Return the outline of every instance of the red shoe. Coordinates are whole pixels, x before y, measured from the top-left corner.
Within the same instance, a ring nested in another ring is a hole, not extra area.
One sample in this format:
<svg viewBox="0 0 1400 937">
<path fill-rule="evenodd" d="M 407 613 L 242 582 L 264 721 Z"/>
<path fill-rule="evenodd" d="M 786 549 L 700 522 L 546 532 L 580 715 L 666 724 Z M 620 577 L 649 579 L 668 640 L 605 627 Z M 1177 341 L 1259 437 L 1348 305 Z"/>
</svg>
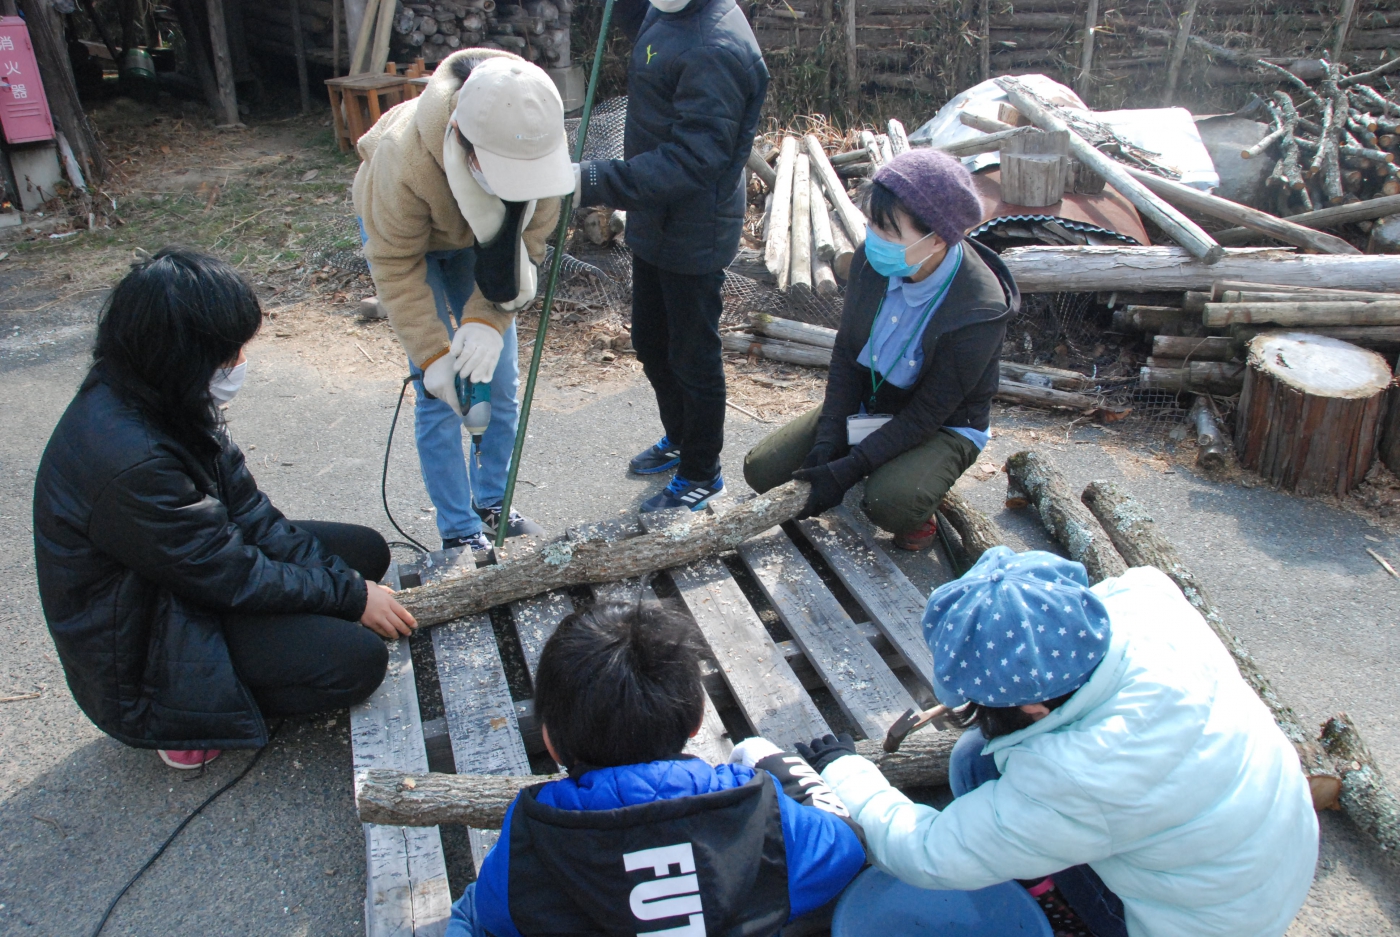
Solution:
<svg viewBox="0 0 1400 937">
<path fill-rule="evenodd" d="M 162 761 L 169 767 L 181 770 L 188 770 L 197 769 L 214 760 L 221 754 L 220 750 L 158 750 L 158 754 Z"/>
<path fill-rule="evenodd" d="M 912 531 L 905 533 L 895 534 L 893 541 L 895 546 L 905 551 L 923 551 L 932 545 L 937 534 L 937 522 L 935 516 L 931 516 L 924 524 Z"/>
</svg>

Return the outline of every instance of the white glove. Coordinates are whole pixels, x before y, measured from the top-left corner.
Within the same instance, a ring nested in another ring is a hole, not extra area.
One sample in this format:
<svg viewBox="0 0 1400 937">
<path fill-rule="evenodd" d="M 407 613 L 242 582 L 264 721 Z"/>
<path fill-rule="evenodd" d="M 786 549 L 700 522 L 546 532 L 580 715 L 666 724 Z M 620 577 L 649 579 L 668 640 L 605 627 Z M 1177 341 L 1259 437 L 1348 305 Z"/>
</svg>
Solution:
<svg viewBox="0 0 1400 937">
<path fill-rule="evenodd" d="M 503 348 L 503 336 L 495 327 L 484 323 L 472 321 L 465 323 L 457 330 L 451 345 L 451 354 L 455 357 L 457 373 L 464 379 L 476 383 L 490 383 Z"/>
<path fill-rule="evenodd" d="M 422 382 L 428 393 L 447 404 L 461 417 L 462 412 L 455 388 L 454 379 L 457 373 L 457 364 L 455 354 L 450 350 L 432 362 L 424 372 Z"/>
<path fill-rule="evenodd" d="M 752 769 L 763 759 L 775 754 L 780 754 L 783 750 L 772 742 L 762 737 L 756 736 L 745 740 L 734 746 L 729 759 L 730 763 L 741 764 Z"/>
</svg>

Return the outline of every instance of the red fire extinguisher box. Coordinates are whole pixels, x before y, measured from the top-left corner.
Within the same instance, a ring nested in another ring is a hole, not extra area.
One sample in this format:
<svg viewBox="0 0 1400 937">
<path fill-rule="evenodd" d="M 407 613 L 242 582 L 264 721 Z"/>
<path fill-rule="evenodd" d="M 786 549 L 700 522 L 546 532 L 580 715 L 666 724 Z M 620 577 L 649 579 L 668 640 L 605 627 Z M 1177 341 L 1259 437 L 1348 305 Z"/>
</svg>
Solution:
<svg viewBox="0 0 1400 937">
<path fill-rule="evenodd" d="M 19 17 L 0 17 L 0 127 L 8 144 L 20 144 L 54 139 L 55 135 L 52 119 L 25 21 Z"/>
</svg>

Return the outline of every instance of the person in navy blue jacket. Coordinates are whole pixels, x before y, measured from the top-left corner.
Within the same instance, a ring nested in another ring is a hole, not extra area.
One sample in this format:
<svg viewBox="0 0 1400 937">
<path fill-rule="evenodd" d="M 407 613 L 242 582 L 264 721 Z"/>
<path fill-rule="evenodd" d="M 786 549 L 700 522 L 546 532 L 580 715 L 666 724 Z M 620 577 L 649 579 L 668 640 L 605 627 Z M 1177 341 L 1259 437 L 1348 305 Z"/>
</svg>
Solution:
<svg viewBox="0 0 1400 937">
<path fill-rule="evenodd" d="M 681 507 L 697 510 L 724 489 L 721 471 L 726 391 L 719 330 L 724 272 L 738 250 L 746 210 L 745 169 L 769 83 L 769 74 L 750 24 L 734 0 L 653 0 L 637 28 L 634 3 L 625 4 L 619 23 L 623 31 L 638 28 L 629 64 L 624 159 L 591 159 L 578 164 L 577 204 L 627 209 L 626 242 L 633 255 L 631 339 L 657 400 L 664 436 L 630 461 L 630 472 L 645 475 L 677 470 L 668 487 L 642 504 L 641 511 Z"/>
<path fill-rule="evenodd" d="M 759 738 L 736 745 L 730 764 L 715 766 L 682 753 L 685 742 L 699 731 L 704 709 L 698 637 L 692 624 L 655 604 L 630 605 L 607 604 L 567 617 L 546 644 L 537 670 L 535 708 L 549 753 L 568 770 L 568 778 L 524 789 L 507 812 L 499 841 L 485 859 L 478 878 L 454 905 L 446 937 L 525 937 L 566 934 L 770 937 L 796 918 L 830 904 L 866 863 L 862 841 L 844 806 L 803 759 Z"/>
</svg>

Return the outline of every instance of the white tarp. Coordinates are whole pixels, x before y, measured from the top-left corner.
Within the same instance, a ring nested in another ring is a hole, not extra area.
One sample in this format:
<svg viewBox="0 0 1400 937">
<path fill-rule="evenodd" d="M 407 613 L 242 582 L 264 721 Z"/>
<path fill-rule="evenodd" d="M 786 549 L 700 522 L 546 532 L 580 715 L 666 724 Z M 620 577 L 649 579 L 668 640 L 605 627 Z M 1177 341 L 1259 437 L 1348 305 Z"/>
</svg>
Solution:
<svg viewBox="0 0 1400 937">
<path fill-rule="evenodd" d="M 1155 161 L 1178 172 L 1183 183 L 1208 191 L 1219 185 L 1219 177 L 1189 110 L 1170 108 L 1091 112 L 1093 119 L 1106 125 L 1126 141 L 1155 154 Z M 911 143 L 939 146 L 977 138 L 984 133 L 962 123 L 959 115 L 965 111 L 995 119 L 1000 103 L 1009 103 L 1006 95 L 994 80 L 988 80 L 962 92 L 950 100 L 934 117 L 911 134 Z M 1042 97 L 1062 107 L 1090 111 L 1073 90 L 1043 75 L 1020 75 L 1021 80 Z M 995 151 L 964 158 L 964 165 L 973 172 L 999 163 L 999 153 Z"/>
</svg>

